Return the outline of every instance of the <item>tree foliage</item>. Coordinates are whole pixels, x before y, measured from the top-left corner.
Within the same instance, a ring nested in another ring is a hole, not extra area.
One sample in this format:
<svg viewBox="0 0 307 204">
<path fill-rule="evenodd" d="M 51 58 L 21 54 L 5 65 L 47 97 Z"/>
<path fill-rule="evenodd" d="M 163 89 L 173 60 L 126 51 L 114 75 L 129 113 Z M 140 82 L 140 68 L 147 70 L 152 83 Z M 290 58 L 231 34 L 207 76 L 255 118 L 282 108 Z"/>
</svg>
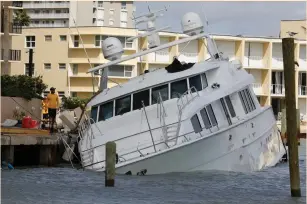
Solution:
<svg viewBox="0 0 307 204">
<path fill-rule="evenodd" d="M 20 97 L 21 97 L 27 100 L 31 100 L 32 98 L 36 98 L 40 99 L 44 98 L 41 96 L 44 91 L 48 86 L 44 83 L 43 84 L 42 76 L 35 77 L 31 77 L 26 75 L 15 75 L 11 76 L 7 75 L 2 75 L 1 78 L 1 96 Z"/>
<path fill-rule="evenodd" d="M 25 10 L 21 9 L 15 11 L 14 20 L 13 18 L 14 23 L 15 23 L 22 26 L 29 26 L 30 22 L 30 18 L 27 14 Z"/>
<path fill-rule="evenodd" d="M 87 103 L 87 101 L 90 99 L 81 99 L 77 97 L 67 97 L 63 96 L 62 99 L 62 107 L 65 109 L 74 109 L 80 107 L 81 109 L 85 109 L 84 108 Z"/>
</svg>

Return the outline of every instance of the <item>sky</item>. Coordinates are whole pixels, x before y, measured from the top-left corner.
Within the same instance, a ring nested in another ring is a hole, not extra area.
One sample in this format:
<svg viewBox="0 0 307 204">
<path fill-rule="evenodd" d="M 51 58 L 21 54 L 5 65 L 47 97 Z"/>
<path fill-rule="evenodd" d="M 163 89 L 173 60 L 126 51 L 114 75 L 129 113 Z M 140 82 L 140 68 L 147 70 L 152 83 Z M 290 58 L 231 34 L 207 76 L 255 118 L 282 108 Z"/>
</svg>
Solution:
<svg viewBox="0 0 307 204">
<path fill-rule="evenodd" d="M 205 16 L 209 23 L 209 27 L 205 31 L 213 34 L 224 35 L 262 36 L 269 36 L 278 37 L 280 30 L 280 20 L 306 19 L 306 2 L 297 2 L 293 1 L 285 2 L 225 2 L 222 1 L 218 2 L 202 2 L 197 1 L 187 2 L 188 1 L 180 2 L 172 2 L 168 1 L 162 2 L 142 1 L 144 2 L 134 1 L 136 8 L 135 16 L 148 12 L 148 5 L 152 11 L 168 7 L 168 11 L 164 13 L 163 17 L 157 19 L 156 27 L 172 26 L 169 31 L 181 32 L 181 17 L 188 12 L 194 12 L 198 13 L 205 24 Z"/>
</svg>

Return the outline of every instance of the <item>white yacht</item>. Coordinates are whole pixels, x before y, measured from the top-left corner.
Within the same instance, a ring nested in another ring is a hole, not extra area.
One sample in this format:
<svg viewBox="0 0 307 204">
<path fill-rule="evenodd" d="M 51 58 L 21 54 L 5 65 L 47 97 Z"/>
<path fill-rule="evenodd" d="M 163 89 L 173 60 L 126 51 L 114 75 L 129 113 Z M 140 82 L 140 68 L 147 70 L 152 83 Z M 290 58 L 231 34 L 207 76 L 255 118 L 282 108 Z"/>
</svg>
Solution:
<svg viewBox="0 0 307 204">
<path fill-rule="evenodd" d="M 106 84 L 107 67 L 115 65 L 121 62 L 200 38 L 206 38 L 208 51 L 212 57 L 208 60 L 196 63 L 182 63 L 175 57 L 173 63 L 166 67 L 145 73 L 132 79 L 126 83 L 110 88 L 106 88 L 92 99 L 88 105 L 91 109 L 91 115 L 85 115 L 79 126 L 79 150 L 84 168 L 99 171 L 105 171 L 105 144 L 109 141 L 116 141 L 118 159 L 116 165 L 116 174 L 144 175 L 208 170 L 243 171 L 254 171 L 276 165 L 285 153 L 284 147 L 277 128 L 273 112 L 270 106 L 261 107 L 251 86 L 254 80 L 253 76 L 244 70 L 239 60 L 230 61 L 219 53 L 212 38 L 203 31 L 204 27 L 197 13 L 188 13 L 184 15 L 181 22 L 186 38 L 160 45 L 158 32 L 164 29 L 155 29 L 155 21 L 158 11 L 134 18 L 147 23 L 147 31 L 140 36 L 148 36 L 150 48 L 123 58 L 121 43 L 115 38 L 110 37 L 103 42 L 102 49 L 104 56 L 111 62 L 89 69 L 89 73 L 104 69 L 102 84 Z"/>
</svg>

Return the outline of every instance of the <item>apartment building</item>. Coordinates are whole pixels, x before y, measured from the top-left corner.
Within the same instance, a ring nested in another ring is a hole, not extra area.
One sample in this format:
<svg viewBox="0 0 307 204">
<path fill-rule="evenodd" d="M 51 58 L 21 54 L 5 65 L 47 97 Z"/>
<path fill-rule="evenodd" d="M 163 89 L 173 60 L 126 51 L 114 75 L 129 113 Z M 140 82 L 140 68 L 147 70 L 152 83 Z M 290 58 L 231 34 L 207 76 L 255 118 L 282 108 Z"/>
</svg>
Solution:
<svg viewBox="0 0 307 204">
<path fill-rule="evenodd" d="M 125 50 L 124 55 L 129 55 L 147 47 L 147 37 L 138 39 L 133 42 L 128 42 L 127 38 L 136 35 L 141 32 L 134 29 L 124 28 L 100 27 L 80 27 L 76 28 L 24 28 L 22 36 L 14 36 L 13 46 L 26 45 L 26 47 L 21 46 L 22 51 L 21 58 L 22 63 L 14 64 L 14 68 L 12 74 L 28 74 L 27 61 L 27 48 L 34 48 L 35 75 L 43 75 L 43 79 L 48 85 L 56 87 L 61 95 L 67 95 L 76 96 L 84 98 L 92 95 L 93 87 L 97 92 L 100 78 L 100 73 L 95 73 L 94 77 L 86 73 L 90 67 L 87 56 L 89 56 L 89 60 L 93 67 L 107 62 L 104 58 L 101 49 L 101 43 L 107 36 L 115 36 L 120 39 Z M 238 59 L 242 62 L 245 69 L 254 76 L 255 80 L 253 87 L 261 105 L 272 105 L 276 117 L 284 106 L 284 99 L 285 95 L 284 88 L 282 45 L 281 39 L 273 38 L 221 36 L 214 36 L 218 49 L 231 60 Z M 179 56 L 180 61 L 193 62 L 197 62 L 209 58 L 209 54 L 205 48 L 206 39 L 193 40 L 188 44 L 182 44 L 152 53 L 142 57 L 124 62 L 119 65 L 110 67 L 109 70 L 109 87 L 125 82 L 134 77 L 141 74 L 146 70 L 151 70 L 165 67 L 171 63 L 174 56 Z M 307 68 L 306 51 L 307 42 L 302 40 L 295 40 L 295 54 L 296 60 L 299 64 L 296 70 L 296 89 L 297 107 L 306 115 L 307 94 L 306 91 L 306 72 Z M 166 32 L 160 32 L 160 40 L 163 44 L 186 37 L 182 34 Z"/>
<path fill-rule="evenodd" d="M 1 26 L 0 35 L 1 48 L 0 53 L 1 58 L 0 59 L 0 66 L 1 74 L 10 74 L 11 72 L 11 66 L 12 64 L 20 62 L 21 58 L 21 54 L 20 45 L 12 46 L 12 38 L 13 36 L 17 36 L 22 34 L 22 27 L 13 23 L 13 14 L 15 9 L 22 9 L 22 4 L 19 2 L 5 1 L 1 1 L 0 3 L 1 7 L 0 12 L 0 22 Z"/>
<path fill-rule="evenodd" d="M 121 27 L 125 27 L 132 28 L 133 24 L 131 18 L 134 10 L 133 1 L 23 1 L 23 7 L 26 12 L 30 16 L 31 20 L 29 27 L 52 27 L 85 26 L 98 26 Z"/>
<path fill-rule="evenodd" d="M 294 37 L 298 39 L 305 40 L 307 39 L 307 20 L 305 19 L 301 19 L 303 20 L 282 20 L 280 23 L 280 29 L 281 27 L 280 36 L 282 38 L 287 37 L 290 35 L 286 32 L 293 32 L 297 33 Z"/>
</svg>

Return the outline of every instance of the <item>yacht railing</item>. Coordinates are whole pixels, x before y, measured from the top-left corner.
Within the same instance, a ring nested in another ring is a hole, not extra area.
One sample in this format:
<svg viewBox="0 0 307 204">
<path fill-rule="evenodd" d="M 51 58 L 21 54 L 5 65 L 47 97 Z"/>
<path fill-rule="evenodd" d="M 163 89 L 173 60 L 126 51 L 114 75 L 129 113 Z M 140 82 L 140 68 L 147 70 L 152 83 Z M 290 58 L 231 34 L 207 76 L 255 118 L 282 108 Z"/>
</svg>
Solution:
<svg viewBox="0 0 307 204">
<path fill-rule="evenodd" d="M 177 103 L 179 110 L 183 110 L 186 105 L 187 105 L 197 97 L 199 97 L 199 94 L 196 88 L 194 86 L 190 88 L 185 92 L 181 95 L 177 101 Z M 197 94 L 192 94 L 195 93 Z M 189 97 L 190 95 L 190 99 Z"/>
</svg>

